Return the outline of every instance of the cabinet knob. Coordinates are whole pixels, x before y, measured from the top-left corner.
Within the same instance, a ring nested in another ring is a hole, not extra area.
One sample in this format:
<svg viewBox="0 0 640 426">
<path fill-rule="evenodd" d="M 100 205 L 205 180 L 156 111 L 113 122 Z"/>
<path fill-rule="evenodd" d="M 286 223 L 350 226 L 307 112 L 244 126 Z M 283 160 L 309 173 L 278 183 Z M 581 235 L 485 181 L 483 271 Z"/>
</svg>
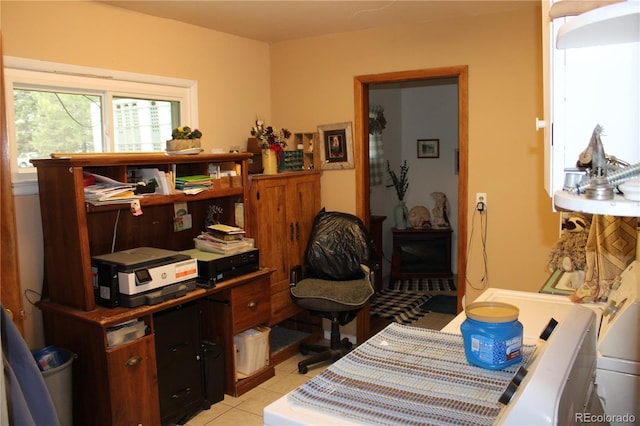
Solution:
<svg viewBox="0 0 640 426">
<path fill-rule="evenodd" d="M 253 309 L 257 308 L 258 304 L 258 302 L 254 301 L 250 301 L 247 305 L 247 306 L 249 309 Z"/>
<path fill-rule="evenodd" d="M 131 367 L 137 365 L 142 361 L 142 357 L 138 355 L 134 356 L 133 356 L 128 359 L 125 364 L 127 367 Z"/>
<path fill-rule="evenodd" d="M 294 242 L 294 227 L 293 223 L 290 223 L 290 241 Z"/>
</svg>

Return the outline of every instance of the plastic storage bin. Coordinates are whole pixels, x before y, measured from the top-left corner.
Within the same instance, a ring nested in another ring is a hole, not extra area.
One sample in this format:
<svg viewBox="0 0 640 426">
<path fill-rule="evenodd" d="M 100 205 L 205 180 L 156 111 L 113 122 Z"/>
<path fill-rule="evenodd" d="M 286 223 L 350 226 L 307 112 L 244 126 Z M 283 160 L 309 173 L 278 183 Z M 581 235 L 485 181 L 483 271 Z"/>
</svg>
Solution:
<svg viewBox="0 0 640 426">
<path fill-rule="evenodd" d="M 252 374 L 268 365 L 270 360 L 270 346 L 269 341 L 270 331 L 270 327 L 258 327 L 244 331 L 234 336 L 234 342 L 236 357 L 236 367 L 237 377 L 241 378 Z"/>
</svg>

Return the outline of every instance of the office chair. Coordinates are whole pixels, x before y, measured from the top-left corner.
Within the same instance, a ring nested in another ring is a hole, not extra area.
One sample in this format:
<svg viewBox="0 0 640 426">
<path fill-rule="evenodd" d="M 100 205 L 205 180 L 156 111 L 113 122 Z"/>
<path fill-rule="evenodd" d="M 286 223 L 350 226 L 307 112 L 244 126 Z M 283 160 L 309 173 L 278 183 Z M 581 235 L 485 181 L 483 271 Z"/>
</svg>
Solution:
<svg viewBox="0 0 640 426">
<path fill-rule="evenodd" d="M 374 293 L 373 287 L 376 256 L 371 238 L 359 217 L 339 212 L 327 212 L 323 210 L 316 216 L 306 249 L 304 265 L 300 265 L 293 269 L 290 292 L 295 303 L 314 314 L 331 320 L 331 330 L 330 345 L 300 344 L 300 351 L 304 356 L 312 350 L 315 354 L 299 362 L 298 369 L 300 374 L 306 374 L 310 365 L 330 360 L 335 361 L 349 352 L 353 346 L 347 338 L 341 339 L 339 327 L 353 320 L 358 312 Z"/>
</svg>

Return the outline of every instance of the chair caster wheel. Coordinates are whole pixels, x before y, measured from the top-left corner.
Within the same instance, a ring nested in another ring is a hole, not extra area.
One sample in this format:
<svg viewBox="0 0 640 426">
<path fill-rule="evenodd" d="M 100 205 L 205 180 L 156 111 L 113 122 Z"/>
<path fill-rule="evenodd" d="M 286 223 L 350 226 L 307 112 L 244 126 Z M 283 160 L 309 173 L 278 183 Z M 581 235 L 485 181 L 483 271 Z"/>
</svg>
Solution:
<svg viewBox="0 0 640 426">
<path fill-rule="evenodd" d="M 303 355 L 307 355 L 310 351 L 308 347 L 306 345 L 302 344 L 299 347 L 299 352 Z"/>
<path fill-rule="evenodd" d="M 348 338 L 343 338 L 341 342 L 342 346 L 347 349 L 351 349 L 353 346 L 353 345 L 349 340 Z"/>
<path fill-rule="evenodd" d="M 298 366 L 299 375 L 300 374 L 306 374 L 308 371 L 308 367 L 299 363 Z"/>
</svg>

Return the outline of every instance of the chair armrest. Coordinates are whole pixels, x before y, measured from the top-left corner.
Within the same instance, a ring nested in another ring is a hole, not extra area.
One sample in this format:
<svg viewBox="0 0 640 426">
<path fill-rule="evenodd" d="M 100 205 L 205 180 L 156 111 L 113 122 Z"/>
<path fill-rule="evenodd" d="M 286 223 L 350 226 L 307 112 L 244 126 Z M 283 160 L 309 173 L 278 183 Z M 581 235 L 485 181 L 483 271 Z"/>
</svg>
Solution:
<svg viewBox="0 0 640 426">
<path fill-rule="evenodd" d="M 373 284 L 375 281 L 375 269 L 365 264 L 360 264 L 360 266 L 365 278 L 371 287 L 374 288 Z"/>
<path fill-rule="evenodd" d="M 302 278 L 303 270 L 301 265 L 295 265 L 290 271 L 290 287 L 295 287 L 297 284 Z"/>
</svg>

